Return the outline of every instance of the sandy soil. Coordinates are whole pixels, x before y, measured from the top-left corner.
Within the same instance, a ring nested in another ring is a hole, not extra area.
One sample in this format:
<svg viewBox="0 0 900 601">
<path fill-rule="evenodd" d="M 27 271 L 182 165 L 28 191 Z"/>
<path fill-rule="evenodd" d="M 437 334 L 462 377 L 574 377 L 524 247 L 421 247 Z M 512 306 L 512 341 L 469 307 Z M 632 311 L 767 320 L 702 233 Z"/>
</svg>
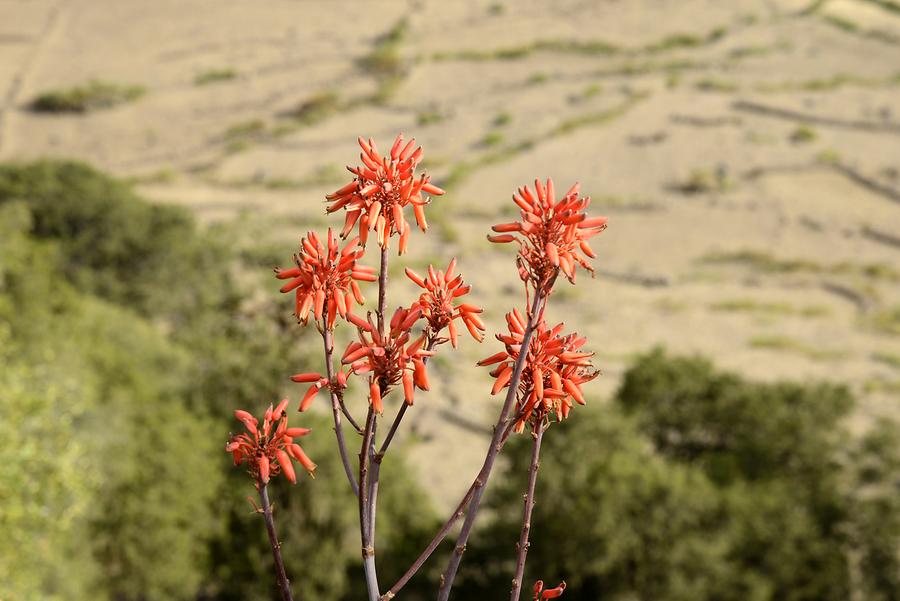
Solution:
<svg viewBox="0 0 900 601">
<path fill-rule="evenodd" d="M 833 379 L 850 383 L 863 400 L 859 423 L 896 411 L 900 394 L 900 314 L 900 256 L 900 3 L 883 0 L 645 0 L 453 2 L 310 2 L 229 3 L 202 1 L 0 0 L 0 159 L 74 156 L 137 181 L 147 197 L 191 207 L 205 223 L 239 216 L 253 222 L 289 255 L 293 239 L 308 227 L 323 227 L 321 196 L 347 178 L 341 166 L 356 159 L 356 135 L 371 135 L 386 146 L 398 130 L 417 137 L 426 149 L 426 166 L 449 190 L 432 208 L 433 231 L 415 238 L 409 263 L 419 267 L 457 254 L 493 329 L 518 296 L 511 255 L 484 240 L 490 224 L 515 216 L 509 193 L 538 176 L 553 176 L 559 189 L 578 179 L 612 225 L 596 242 L 598 278 L 560 289 L 552 313 L 588 334 L 605 374 L 593 392 L 598 400 L 612 391 L 632 356 L 660 343 L 678 352 L 702 352 L 723 366 L 760 378 Z M 437 389 L 416 405 L 412 417 L 419 468 L 444 505 L 467 483 L 483 453 L 485 427 L 498 406 L 485 395 L 489 379 L 470 364 L 496 349 L 490 340 L 481 348 L 468 341 L 458 355 L 436 363 Z M 92 79 L 144 86 L 146 94 L 137 101 L 83 115 L 40 115 L 27 110 L 30 99 L 50 89 L 82 84 Z M 230 79 L 199 85 L 196 79 L 212 70 L 229 71 Z M 449 378 L 464 369 L 464 384 Z"/>
</svg>

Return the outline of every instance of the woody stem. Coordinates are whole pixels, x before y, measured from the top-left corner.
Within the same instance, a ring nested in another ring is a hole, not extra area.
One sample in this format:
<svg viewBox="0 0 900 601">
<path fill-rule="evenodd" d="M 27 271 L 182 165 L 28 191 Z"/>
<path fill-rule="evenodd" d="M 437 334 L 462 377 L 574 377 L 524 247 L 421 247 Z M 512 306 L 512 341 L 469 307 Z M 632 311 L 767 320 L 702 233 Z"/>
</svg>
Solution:
<svg viewBox="0 0 900 601">
<path fill-rule="evenodd" d="M 373 408 L 370 404 L 364 429 L 362 442 L 359 455 L 359 506 L 362 553 L 369 601 L 378 601 L 380 595 L 375 563 L 375 523 L 380 461 L 375 461 L 375 450 L 374 446 L 377 418 Z M 386 292 L 388 277 L 389 252 L 386 245 L 381 248 L 378 299 L 376 314 L 379 339 L 383 342 L 385 334 L 385 318 Z M 371 466 L 372 474 L 368 473 Z"/>
<path fill-rule="evenodd" d="M 529 539 L 534 500 L 535 487 L 539 465 L 539 458 L 542 440 L 546 426 L 541 420 L 534 425 L 532 434 L 534 438 L 529 473 L 529 478 L 525 497 L 522 529 L 517 547 L 517 559 L 515 575 L 512 582 L 511 601 L 519 601 L 524 571 L 529 545 Z"/>
<path fill-rule="evenodd" d="M 381 601 L 388 601 L 396 595 L 418 571 L 446 537 L 452 528 L 462 516 L 472 498 L 476 489 L 483 484 L 477 478 L 470 486 L 453 512 L 420 555 L 397 582 L 393 585 L 389 591 L 382 596 Z M 514 421 L 510 421 L 507 425 L 499 443 L 501 449 L 508 439 L 513 430 Z"/>
<path fill-rule="evenodd" d="M 355 496 L 359 496 L 359 487 L 353 473 L 350 463 L 343 432 L 341 420 L 341 404 L 337 393 L 334 389 L 330 388 L 334 381 L 334 372 L 332 363 L 333 349 L 333 332 L 324 326 L 322 335 L 323 339 L 325 359 L 334 423 L 334 429 L 340 455 L 346 476 Z"/>
<path fill-rule="evenodd" d="M 267 531 L 273 554 L 276 570 L 276 577 L 280 592 L 282 601 L 293 601 L 289 583 L 282 558 L 280 546 L 277 536 L 267 490 L 267 484 L 260 479 L 258 483 L 259 494 L 260 498 Z"/>
<path fill-rule="evenodd" d="M 475 489 L 462 527 L 457 539 L 454 551 L 442 576 L 438 594 L 438 601 L 447 601 L 478 512 L 483 494 L 497 455 L 502 447 L 500 443 L 505 433 L 508 420 L 517 395 L 519 385 L 526 361 L 533 333 L 540 319 L 544 297 L 540 292 L 536 292 L 524 332 L 520 349 L 509 384 L 506 397 L 497 422 L 485 460 L 476 482 L 481 484 Z"/>
</svg>

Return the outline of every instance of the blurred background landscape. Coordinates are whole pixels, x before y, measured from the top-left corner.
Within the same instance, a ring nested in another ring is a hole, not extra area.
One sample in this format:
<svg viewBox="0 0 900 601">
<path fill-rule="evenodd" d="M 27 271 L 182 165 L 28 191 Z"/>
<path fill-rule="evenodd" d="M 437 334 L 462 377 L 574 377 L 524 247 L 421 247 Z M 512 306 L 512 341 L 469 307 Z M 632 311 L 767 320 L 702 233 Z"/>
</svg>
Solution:
<svg viewBox="0 0 900 601">
<path fill-rule="evenodd" d="M 556 287 L 549 317 L 585 334 L 604 375 L 589 386 L 588 404 L 546 435 L 526 581 L 569 582 L 565 598 L 591 600 L 888 600 L 900 598 L 900 154 L 900 2 L 893 0 L 700 0 L 280 2 L 0 0 L 0 585 L 0 600 L 257 600 L 276 599 L 264 529 L 244 498 L 254 490 L 223 450 L 237 407 L 260 413 L 267 403 L 303 394 L 286 376 L 321 365 L 317 335 L 297 328 L 270 268 L 288 263 L 301 235 L 343 223 L 324 216 L 324 195 L 350 180 L 344 164 L 357 164 L 356 136 L 373 136 L 383 150 L 400 130 L 423 144 L 424 167 L 447 192 L 428 208 L 429 234 L 413 233 L 408 254 L 392 263 L 389 305 L 409 304 L 414 294 L 401 269 L 443 265 L 455 256 L 492 333 L 522 297 L 511 251 L 485 241 L 491 224 L 515 218 L 511 192 L 538 177 L 552 176 L 562 190 L 577 180 L 611 227 L 595 241 L 597 277 Z M 378 536 L 379 573 L 385 590 L 406 569 L 477 473 L 498 408 L 487 372 L 473 364 L 500 347 L 493 337 L 435 357 L 431 391 L 409 412 L 396 454 L 385 461 Z M 346 488 L 324 404 L 291 422 L 317 430 L 304 446 L 320 467 L 317 479 L 275 486 L 278 525 L 297 597 L 327 601 L 362 600 L 355 503 Z M 509 447 L 463 565 L 457 599 L 502 599 L 511 578 L 529 448 L 522 440 Z M 399 597 L 431 599 L 449 543 Z M 359 386 L 353 410 L 363 411 L 365 393 Z"/>
</svg>

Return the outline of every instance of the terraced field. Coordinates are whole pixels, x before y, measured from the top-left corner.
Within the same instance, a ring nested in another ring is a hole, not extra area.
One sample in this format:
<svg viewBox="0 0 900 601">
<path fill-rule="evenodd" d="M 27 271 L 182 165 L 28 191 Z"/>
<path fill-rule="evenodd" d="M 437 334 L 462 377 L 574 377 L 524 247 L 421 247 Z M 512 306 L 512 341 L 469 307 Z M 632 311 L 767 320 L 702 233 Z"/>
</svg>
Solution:
<svg viewBox="0 0 900 601">
<path fill-rule="evenodd" d="M 297 0 L 261 3 L 0 0 L 0 159 L 73 156 L 134 180 L 148 198 L 190 206 L 203 222 L 242 222 L 235 243 L 266 257 L 286 259 L 301 232 L 326 226 L 322 197 L 349 177 L 342 165 L 356 162 L 356 135 L 372 136 L 385 146 L 399 130 L 415 136 L 426 150 L 425 166 L 449 192 L 431 206 L 429 235 L 414 234 L 407 264 L 421 267 L 456 255 L 491 328 L 497 328 L 520 290 L 509 252 L 484 240 L 491 224 L 514 216 L 511 191 L 537 177 L 553 176 L 560 188 L 578 179 L 611 226 L 596 242 L 598 278 L 558 292 L 552 314 L 587 333 L 606 375 L 595 388 L 596 400 L 612 389 L 630 357 L 659 343 L 675 351 L 705 353 L 721 365 L 761 378 L 831 379 L 849 383 L 863 400 L 858 427 L 877 414 L 896 414 L 900 395 L 900 2 L 893 0 L 694 0 L 315 2 Z M 454 359 L 437 363 L 438 386 L 412 413 L 423 477 L 439 491 L 454 491 L 467 482 L 483 446 L 483 426 L 497 409 L 487 398 L 488 377 L 470 364 L 495 350 L 490 340 L 481 348 L 468 341 Z M 450 471 L 437 474 L 423 468 L 452 448 Z M 391 303 L 406 301 L 400 286 Z"/>
</svg>

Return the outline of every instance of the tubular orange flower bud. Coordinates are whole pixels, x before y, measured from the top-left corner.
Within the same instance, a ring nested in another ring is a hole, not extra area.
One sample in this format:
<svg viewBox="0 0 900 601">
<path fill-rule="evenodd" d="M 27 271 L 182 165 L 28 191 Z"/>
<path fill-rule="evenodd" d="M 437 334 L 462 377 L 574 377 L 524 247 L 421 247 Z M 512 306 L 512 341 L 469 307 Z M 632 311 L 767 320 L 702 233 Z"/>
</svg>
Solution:
<svg viewBox="0 0 900 601">
<path fill-rule="evenodd" d="M 263 483 L 267 483 L 270 478 L 270 461 L 267 456 L 263 456 L 258 459 L 258 464 L 259 476 Z"/>
<path fill-rule="evenodd" d="M 492 230 L 499 233 L 514 232 L 520 231 L 522 227 L 520 223 L 516 222 L 512 223 L 508 223 L 498 224 L 492 226 Z"/>
<path fill-rule="evenodd" d="M 296 484 L 296 475 L 293 466 L 289 457 L 283 450 L 278 450 L 276 453 L 277 459 L 282 471 L 284 472 L 285 476 L 292 484 Z"/>
<path fill-rule="evenodd" d="M 255 424 L 258 420 L 249 413 L 245 411 L 241 410 L 236 410 L 234 413 L 235 417 L 240 421 L 245 422 L 252 422 Z"/>
<path fill-rule="evenodd" d="M 551 242 L 548 242 L 545 248 L 547 257 L 551 264 L 558 267 L 560 264 L 560 259 L 558 254 L 556 245 Z"/>
<path fill-rule="evenodd" d="M 383 414 L 382 398 L 379 384 L 373 379 L 370 383 L 370 398 L 373 410 L 379 414 Z"/>
<path fill-rule="evenodd" d="M 308 428 L 296 427 L 293 428 L 287 428 L 285 431 L 285 435 L 291 438 L 302 437 L 308 435 L 312 430 Z"/>
<path fill-rule="evenodd" d="M 316 395 L 321 388 L 321 386 L 319 383 L 315 383 L 308 389 L 301 401 L 299 407 L 299 411 L 302 412 L 306 411 L 314 399 Z"/>
<path fill-rule="evenodd" d="M 426 368 L 424 362 L 420 359 L 413 359 L 414 371 L 414 382 L 419 388 L 426 391 L 430 389 Z"/>
<path fill-rule="evenodd" d="M 410 405 L 413 405 L 414 401 L 414 384 L 412 375 L 408 370 L 404 370 L 402 377 L 402 381 L 404 392 L 405 401 Z"/>
<path fill-rule="evenodd" d="M 291 376 L 291 380 L 298 383 L 306 383 L 318 381 L 322 376 L 318 373 L 311 372 L 307 373 L 303 373 Z"/>
<path fill-rule="evenodd" d="M 305 453 L 299 445 L 294 444 L 290 446 L 294 451 L 294 456 L 311 476 L 314 475 L 317 466 Z"/>
<path fill-rule="evenodd" d="M 513 371 L 511 366 L 505 365 L 499 373 L 491 391 L 491 395 L 496 395 L 499 391 L 509 383 Z"/>
<path fill-rule="evenodd" d="M 510 234 L 500 234 L 498 235 L 488 235 L 487 238 L 490 242 L 495 243 L 507 243 L 515 241 L 516 237 Z"/>
</svg>

